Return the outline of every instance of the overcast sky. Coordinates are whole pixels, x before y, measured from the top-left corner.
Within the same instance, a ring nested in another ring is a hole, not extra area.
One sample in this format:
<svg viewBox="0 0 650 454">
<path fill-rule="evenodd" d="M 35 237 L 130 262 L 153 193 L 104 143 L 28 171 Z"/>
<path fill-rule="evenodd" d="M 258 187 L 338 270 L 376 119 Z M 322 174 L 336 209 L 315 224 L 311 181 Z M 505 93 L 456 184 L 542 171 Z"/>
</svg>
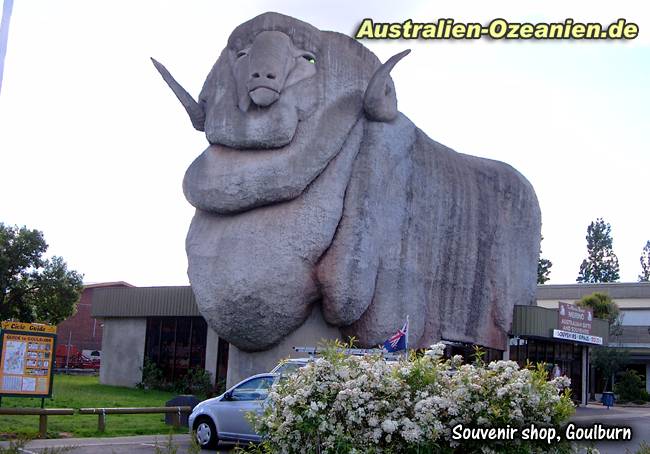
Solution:
<svg viewBox="0 0 650 454">
<path fill-rule="evenodd" d="M 163 62 L 181 84 L 196 97 L 209 70 L 235 26 L 265 11 L 278 11 L 309 22 L 319 28 L 352 34 L 363 18 L 394 22 L 410 18 L 421 23 L 449 17 L 456 20 L 486 23 L 499 16 L 512 21 L 597 21 L 607 24 L 623 17 L 640 25 L 640 36 L 631 42 L 541 41 L 364 41 L 383 60 L 405 48 L 414 49 L 393 71 L 401 111 L 430 137 L 461 152 L 508 162 L 526 176 L 535 188 L 543 212 L 543 256 L 553 261 L 550 284 L 573 283 L 586 252 L 586 227 L 597 216 L 612 224 L 614 249 L 620 260 L 622 281 L 637 281 L 640 253 L 650 234 L 650 13 L 644 2 L 490 2 L 298 1 L 219 2 L 215 1 L 110 1 L 18 1 L 14 3 L 0 103 L 0 222 L 44 230 L 50 253 L 64 256 L 70 267 L 84 273 L 86 282 L 125 280 L 136 285 L 187 285 L 184 238 L 194 211 L 182 195 L 181 182 L 187 166 L 208 145 L 203 134 L 194 130 L 181 106 L 150 63 L 150 55 Z"/>
</svg>

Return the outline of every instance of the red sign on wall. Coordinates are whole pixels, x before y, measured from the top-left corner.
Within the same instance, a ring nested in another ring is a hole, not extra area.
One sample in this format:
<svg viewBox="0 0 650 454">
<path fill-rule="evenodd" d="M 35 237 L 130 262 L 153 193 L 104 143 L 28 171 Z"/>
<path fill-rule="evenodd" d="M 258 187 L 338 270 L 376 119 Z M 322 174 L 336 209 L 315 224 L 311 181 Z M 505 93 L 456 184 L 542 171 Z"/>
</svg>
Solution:
<svg viewBox="0 0 650 454">
<path fill-rule="evenodd" d="M 591 309 L 586 309 L 572 304 L 559 302 L 559 330 L 587 335 L 591 334 L 592 327 L 593 313 Z"/>
</svg>

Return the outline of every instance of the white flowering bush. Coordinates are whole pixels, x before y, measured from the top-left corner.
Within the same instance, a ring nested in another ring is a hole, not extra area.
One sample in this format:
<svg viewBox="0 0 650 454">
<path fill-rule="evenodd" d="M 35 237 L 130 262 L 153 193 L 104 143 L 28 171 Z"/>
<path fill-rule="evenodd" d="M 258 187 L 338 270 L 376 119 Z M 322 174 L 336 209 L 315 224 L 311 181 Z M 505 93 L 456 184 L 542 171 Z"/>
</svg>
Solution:
<svg viewBox="0 0 650 454">
<path fill-rule="evenodd" d="M 412 356 L 399 362 L 387 362 L 380 356 L 346 356 L 336 349 L 343 346 L 334 342 L 322 357 L 276 384 L 270 393 L 264 415 L 253 419 L 258 431 L 265 435 L 264 443 L 252 449 L 263 452 L 284 453 L 460 453 L 483 452 L 513 453 L 570 452 L 575 449 L 563 441 L 548 444 L 546 440 L 480 440 L 454 439 L 453 427 L 460 425 L 470 428 L 524 428 L 534 424 L 538 427 L 559 427 L 575 411 L 569 396 L 569 380 L 563 377 L 549 381 L 543 367 L 522 369 L 513 361 L 500 361 L 484 364 L 479 358 L 475 364 L 463 364 L 460 355 L 448 360 L 442 358 L 444 344 L 435 344 L 421 357 Z"/>
</svg>

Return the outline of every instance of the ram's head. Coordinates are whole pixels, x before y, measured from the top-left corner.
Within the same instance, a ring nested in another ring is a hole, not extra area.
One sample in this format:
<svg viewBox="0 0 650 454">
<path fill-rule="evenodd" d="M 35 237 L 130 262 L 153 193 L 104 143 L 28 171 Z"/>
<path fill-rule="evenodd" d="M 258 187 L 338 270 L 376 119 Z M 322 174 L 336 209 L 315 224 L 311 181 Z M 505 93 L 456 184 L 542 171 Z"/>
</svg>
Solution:
<svg viewBox="0 0 650 454">
<path fill-rule="evenodd" d="M 211 146 L 189 169 L 184 184 L 185 195 L 196 208 L 216 213 L 226 214 L 244 211 L 259 206 L 295 198 L 316 178 L 341 148 L 342 142 L 331 137 L 344 138 L 362 114 L 375 121 L 391 121 L 397 114 L 395 91 L 388 72 L 408 51 L 397 55 L 382 66 L 373 54 L 357 42 L 342 34 L 319 30 L 304 22 L 275 13 L 265 13 L 237 27 L 229 39 L 228 44 L 208 75 L 197 102 L 179 85 L 162 65 L 154 60 L 154 64 L 185 108 L 195 128 L 204 132 Z"/>
</svg>

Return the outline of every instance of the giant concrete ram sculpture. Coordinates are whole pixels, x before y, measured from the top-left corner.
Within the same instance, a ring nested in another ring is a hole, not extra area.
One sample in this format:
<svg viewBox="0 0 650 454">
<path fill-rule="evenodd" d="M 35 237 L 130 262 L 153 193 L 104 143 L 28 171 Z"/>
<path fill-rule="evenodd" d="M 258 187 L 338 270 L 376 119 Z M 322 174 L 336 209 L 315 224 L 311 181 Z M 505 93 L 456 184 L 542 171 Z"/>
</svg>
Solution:
<svg viewBox="0 0 650 454">
<path fill-rule="evenodd" d="M 531 304 L 534 300 L 540 237 L 540 210 L 533 189 L 523 176 L 504 163 L 460 154 L 430 139 L 397 109 L 395 87 L 388 73 L 407 51 L 393 57 L 383 64 L 364 45 L 342 34 L 317 29 L 307 23 L 276 13 L 265 13 L 237 27 L 208 76 L 196 102 L 158 61 L 153 63 L 188 112 L 194 128 L 205 132 L 209 146 L 188 168 L 182 185 L 187 199 L 196 209 L 186 241 L 190 281 L 201 313 L 217 333 L 245 353 L 270 349 L 300 327 L 318 305 L 327 326 L 336 327 L 343 336 L 354 335 L 362 346 L 381 344 L 410 315 L 410 346 L 423 346 L 442 338 L 504 349 L 514 304 Z"/>
</svg>

